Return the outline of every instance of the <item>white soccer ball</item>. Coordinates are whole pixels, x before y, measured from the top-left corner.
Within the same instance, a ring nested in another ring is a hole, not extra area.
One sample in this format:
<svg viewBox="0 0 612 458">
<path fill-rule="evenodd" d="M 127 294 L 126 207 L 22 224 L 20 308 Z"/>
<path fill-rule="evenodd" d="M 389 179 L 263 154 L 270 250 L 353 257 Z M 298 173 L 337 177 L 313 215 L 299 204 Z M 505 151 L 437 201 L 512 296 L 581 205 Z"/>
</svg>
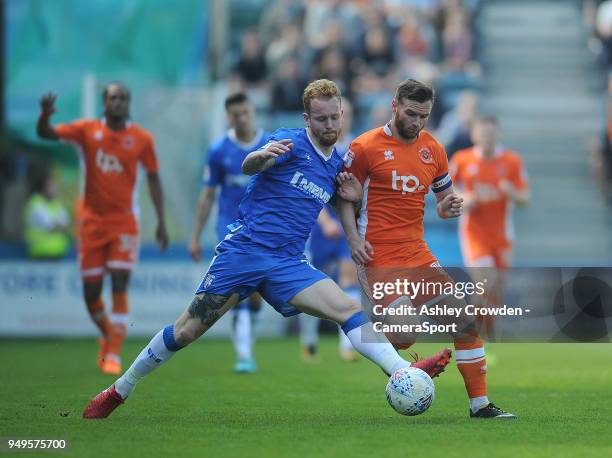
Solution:
<svg viewBox="0 0 612 458">
<path fill-rule="evenodd" d="M 386 387 L 386 398 L 395 411 L 403 415 L 412 416 L 418 415 L 426 411 L 432 403 L 435 397 L 435 388 L 432 380 L 427 373 L 420 369 L 412 367 L 407 367 L 395 371 L 390 377 Z"/>
</svg>

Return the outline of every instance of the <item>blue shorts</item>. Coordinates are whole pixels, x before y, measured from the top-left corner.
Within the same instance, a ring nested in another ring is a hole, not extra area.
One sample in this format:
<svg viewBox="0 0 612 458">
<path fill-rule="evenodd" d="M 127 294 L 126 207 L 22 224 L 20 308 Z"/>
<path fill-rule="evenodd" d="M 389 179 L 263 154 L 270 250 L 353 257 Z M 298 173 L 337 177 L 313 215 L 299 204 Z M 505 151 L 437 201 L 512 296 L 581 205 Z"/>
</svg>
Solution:
<svg viewBox="0 0 612 458">
<path fill-rule="evenodd" d="M 312 266 L 305 256 L 293 257 L 274 252 L 261 245 L 253 242 L 238 231 L 230 234 L 217 246 L 215 255 L 195 294 L 204 292 L 226 296 L 236 293 L 240 295 L 241 301 L 256 291 L 283 316 L 292 316 L 301 312 L 288 303 L 295 295 L 317 282 L 329 277 Z"/>
</svg>

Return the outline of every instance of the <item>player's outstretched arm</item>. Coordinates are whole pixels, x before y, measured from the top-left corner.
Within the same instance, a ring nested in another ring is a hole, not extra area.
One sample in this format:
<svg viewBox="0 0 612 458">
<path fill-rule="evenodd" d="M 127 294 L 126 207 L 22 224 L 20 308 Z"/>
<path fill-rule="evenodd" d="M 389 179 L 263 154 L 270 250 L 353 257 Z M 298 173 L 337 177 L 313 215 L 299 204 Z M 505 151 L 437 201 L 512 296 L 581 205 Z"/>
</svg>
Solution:
<svg viewBox="0 0 612 458">
<path fill-rule="evenodd" d="M 201 260 L 202 254 L 200 240 L 201 232 L 207 221 L 216 195 L 216 188 L 211 186 L 207 186 L 202 189 L 199 197 L 192 238 L 189 244 L 189 253 L 193 260 L 197 262 Z"/>
<path fill-rule="evenodd" d="M 56 110 L 55 105 L 56 95 L 50 92 L 40 98 L 41 112 L 36 127 L 38 136 L 45 139 L 55 140 L 59 139 L 54 129 L 50 123 L 50 118 Z"/>
<path fill-rule="evenodd" d="M 163 200 L 163 192 L 161 183 L 158 172 L 151 172 L 147 174 L 150 196 L 154 206 L 157 216 L 158 222 L 155 234 L 156 240 L 160 248 L 164 252 L 168 245 L 169 239 L 165 223 Z"/>
<path fill-rule="evenodd" d="M 461 215 L 463 208 L 463 198 L 458 195 L 452 186 L 451 187 L 439 193 L 435 194 L 437 203 L 437 211 L 440 218 L 445 219 L 457 217 Z"/>
<path fill-rule="evenodd" d="M 280 156 L 288 152 L 293 146 L 291 139 L 282 139 L 284 140 L 274 141 L 269 143 L 259 150 L 249 153 L 242 163 L 242 172 L 247 175 L 253 175 L 268 169 L 274 165 L 276 157 Z"/>
</svg>

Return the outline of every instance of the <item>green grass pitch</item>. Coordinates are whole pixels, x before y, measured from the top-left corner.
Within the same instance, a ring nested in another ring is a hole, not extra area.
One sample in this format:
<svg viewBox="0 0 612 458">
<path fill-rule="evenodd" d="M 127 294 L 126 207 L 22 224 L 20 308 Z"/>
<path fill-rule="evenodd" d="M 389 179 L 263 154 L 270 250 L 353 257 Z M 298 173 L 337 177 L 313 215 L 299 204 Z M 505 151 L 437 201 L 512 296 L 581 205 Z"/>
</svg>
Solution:
<svg viewBox="0 0 612 458">
<path fill-rule="evenodd" d="M 300 361 L 297 339 L 260 341 L 256 348 L 260 372 L 254 375 L 236 375 L 231 372 L 234 359 L 229 341 L 204 340 L 180 352 L 174 359 L 141 382 L 127 403 L 104 421 L 85 421 L 80 416 L 89 399 L 114 380 L 99 373 L 95 365 L 96 343 L 92 340 L 1 340 L 0 347 L 2 366 L 0 373 L 0 437 L 39 438 L 66 438 L 71 447 L 65 452 L 0 452 L 0 456 L 149 457 L 277 457 L 384 457 L 389 456 L 466 457 L 597 457 L 612 456 L 612 345 L 606 344 L 499 344 L 487 346 L 495 361 L 489 364 L 489 391 L 492 401 L 520 416 L 517 421 L 469 420 L 464 385 L 454 364 L 436 381 L 436 399 L 427 413 L 414 418 L 399 416 L 387 405 L 384 394 L 386 380 L 378 368 L 363 359 L 356 363 L 344 363 L 336 353 L 337 340 L 325 337 L 320 347 L 321 361 L 312 365 Z M 131 361 L 146 341 L 127 341 L 123 359 Z M 414 349 L 426 355 L 441 345 L 417 344 Z"/>
</svg>

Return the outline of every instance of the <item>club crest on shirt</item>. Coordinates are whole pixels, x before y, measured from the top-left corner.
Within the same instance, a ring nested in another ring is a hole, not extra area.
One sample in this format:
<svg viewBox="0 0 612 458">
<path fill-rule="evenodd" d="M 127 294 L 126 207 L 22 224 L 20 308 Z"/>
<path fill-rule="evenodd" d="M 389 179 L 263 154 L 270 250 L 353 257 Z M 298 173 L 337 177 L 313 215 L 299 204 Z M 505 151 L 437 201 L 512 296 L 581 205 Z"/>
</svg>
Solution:
<svg viewBox="0 0 612 458">
<path fill-rule="evenodd" d="M 100 130 L 96 130 L 94 134 L 94 140 L 98 141 L 102 140 L 103 136 L 103 132 Z"/>
<path fill-rule="evenodd" d="M 128 136 L 126 136 L 123 140 L 123 147 L 126 149 L 131 149 L 134 145 L 134 138 L 130 135 Z"/>
<path fill-rule="evenodd" d="M 351 167 L 353 161 L 355 157 L 355 155 L 349 148 L 346 153 L 344 157 L 344 164 L 346 168 Z"/>
<path fill-rule="evenodd" d="M 427 147 L 423 147 L 418 150 L 421 161 L 427 164 L 429 164 L 433 162 L 433 160 L 431 152 Z"/>
<path fill-rule="evenodd" d="M 394 155 L 393 151 L 389 150 L 385 150 L 384 153 L 385 160 L 392 160 L 394 159 Z"/>
</svg>

